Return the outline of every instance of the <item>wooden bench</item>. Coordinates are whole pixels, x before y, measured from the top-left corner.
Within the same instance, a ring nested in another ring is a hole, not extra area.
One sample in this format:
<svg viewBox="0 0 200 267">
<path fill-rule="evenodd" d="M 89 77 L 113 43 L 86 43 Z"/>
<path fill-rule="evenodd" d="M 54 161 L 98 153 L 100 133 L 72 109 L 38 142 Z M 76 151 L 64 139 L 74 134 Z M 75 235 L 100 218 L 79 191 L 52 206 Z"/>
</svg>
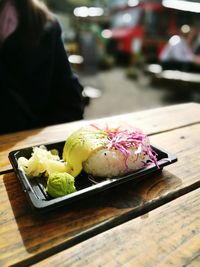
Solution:
<svg viewBox="0 0 200 267">
<path fill-rule="evenodd" d="M 67 250 L 61 252 L 35 265 L 39 267 L 46 266 L 131 266 L 141 267 L 154 266 L 160 267 L 165 266 L 199 266 L 200 262 L 199 247 L 200 235 L 199 237 L 200 217 L 200 207 L 199 200 L 200 188 L 169 203 L 144 215 L 94 237 Z"/>
<path fill-rule="evenodd" d="M 161 65 L 157 64 L 150 64 L 145 67 L 145 72 L 148 74 L 152 75 L 154 78 L 159 79 L 172 81 L 176 81 L 187 83 L 195 83 L 200 84 L 200 75 L 199 73 L 195 73 L 177 70 L 163 70 Z"/>
</svg>

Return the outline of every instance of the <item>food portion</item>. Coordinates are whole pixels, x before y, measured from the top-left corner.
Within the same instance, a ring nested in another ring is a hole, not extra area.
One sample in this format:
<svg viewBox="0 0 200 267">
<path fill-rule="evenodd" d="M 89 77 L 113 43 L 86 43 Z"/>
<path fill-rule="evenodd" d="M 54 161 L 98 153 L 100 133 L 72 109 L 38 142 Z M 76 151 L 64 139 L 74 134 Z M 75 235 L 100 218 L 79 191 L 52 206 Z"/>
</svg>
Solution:
<svg viewBox="0 0 200 267">
<path fill-rule="evenodd" d="M 152 148 L 148 137 L 140 130 L 129 126 L 123 127 L 122 126 L 113 128 L 105 127 L 99 127 L 96 125 L 90 125 L 74 131 L 66 140 L 62 152 L 62 158 L 60 158 L 57 151 L 48 151 L 45 146 L 34 147 L 31 157 L 27 159 L 21 156 L 18 160 L 19 168 L 26 174 L 28 178 L 36 177 L 40 176 L 46 178 L 46 190 L 49 195 L 54 198 L 66 195 L 76 191 L 75 182 L 77 176 L 83 171 L 88 174 L 98 178 L 99 177 L 107 179 L 114 177 L 119 177 L 142 168 L 153 163 L 158 167 L 156 153 Z"/>
<path fill-rule="evenodd" d="M 69 167 L 67 163 L 66 162 L 62 162 L 56 150 L 48 151 L 45 146 L 40 146 L 38 147 L 33 147 L 33 151 L 31 157 L 28 159 L 24 157 L 19 157 L 18 162 L 19 169 L 23 170 L 30 178 L 39 176 L 43 174 L 48 177 L 51 173 L 56 172 L 67 172 L 69 171 Z"/>
<path fill-rule="evenodd" d="M 74 183 L 75 182 L 74 177 L 69 174 L 69 168 L 67 163 L 62 161 L 59 156 L 57 150 L 48 151 L 45 146 L 40 146 L 38 147 L 33 147 L 33 151 L 31 157 L 28 159 L 24 157 L 20 157 L 18 160 L 18 168 L 26 174 L 29 179 L 33 179 L 40 176 L 45 180 L 47 185 L 46 187 L 46 191 L 50 196 L 54 198 L 63 196 L 71 193 L 76 191 Z"/>
<path fill-rule="evenodd" d="M 48 194 L 54 198 L 60 197 L 75 192 L 76 190 L 74 183 L 75 181 L 74 177 L 69 174 L 65 172 L 66 173 L 53 172 L 55 173 L 50 174 L 48 178 L 46 192 L 47 190 Z"/>
<path fill-rule="evenodd" d="M 138 150 L 141 148 L 136 148 L 128 149 L 126 153 L 128 155 L 124 155 L 121 151 L 117 150 L 110 150 L 106 148 L 100 150 L 93 153 L 83 164 L 83 170 L 87 173 L 92 175 L 96 177 L 110 177 L 121 176 L 132 171 L 134 171 L 141 168 L 145 166 L 146 161 L 149 159 L 148 156 Z"/>
<path fill-rule="evenodd" d="M 94 125 L 89 128 L 83 128 L 71 134 L 66 141 L 63 152 L 63 159 L 68 163 L 71 170 L 71 174 L 76 177 L 83 169 L 87 173 L 97 177 L 103 177 L 108 178 L 123 175 L 136 170 L 143 168 L 150 162 L 157 164 L 156 154 L 151 147 L 149 139 L 142 131 L 131 127 L 125 128 L 120 127 L 112 129 L 105 127 L 103 130 Z"/>
<path fill-rule="evenodd" d="M 68 163 L 70 168 L 71 168 L 71 172 L 70 172 L 75 178 L 82 170 L 83 166 L 83 162 L 85 162 L 90 156 L 93 152 L 102 148 L 106 146 L 107 140 L 107 133 L 103 131 L 87 128 L 82 128 L 74 132 L 67 138 L 63 151 L 63 160 Z"/>
</svg>

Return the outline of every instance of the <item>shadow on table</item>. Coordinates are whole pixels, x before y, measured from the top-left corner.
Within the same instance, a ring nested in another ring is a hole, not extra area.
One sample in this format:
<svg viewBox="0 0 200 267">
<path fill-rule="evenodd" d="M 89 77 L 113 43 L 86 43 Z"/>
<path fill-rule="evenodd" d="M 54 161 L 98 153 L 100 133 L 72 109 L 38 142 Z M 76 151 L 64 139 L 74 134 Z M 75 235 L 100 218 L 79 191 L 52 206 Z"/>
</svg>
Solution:
<svg viewBox="0 0 200 267">
<path fill-rule="evenodd" d="M 30 264 L 60 251 L 89 238 L 95 235 L 136 217 L 143 215 L 153 209 L 178 197 L 187 192 L 182 186 L 182 180 L 165 170 L 163 170 L 144 178 L 137 182 L 131 181 L 120 185 L 113 188 L 89 197 L 78 202 L 44 213 L 35 213 L 31 210 L 17 177 L 11 173 L 4 174 L 3 180 L 5 185 L 16 223 L 17 223 L 25 248 L 29 254 L 27 255 L 26 263 Z"/>
</svg>

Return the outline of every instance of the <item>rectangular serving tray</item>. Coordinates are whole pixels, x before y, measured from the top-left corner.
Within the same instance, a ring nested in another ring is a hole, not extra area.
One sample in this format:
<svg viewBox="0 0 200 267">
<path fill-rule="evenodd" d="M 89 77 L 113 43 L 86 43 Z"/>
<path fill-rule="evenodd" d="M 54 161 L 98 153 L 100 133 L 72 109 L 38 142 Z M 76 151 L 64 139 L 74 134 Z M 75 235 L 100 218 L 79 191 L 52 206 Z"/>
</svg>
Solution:
<svg viewBox="0 0 200 267">
<path fill-rule="evenodd" d="M 30 158 L 34 147 L 29 147 L 9 152 L 9 159 L 25 193 L 30 205 L 33 210 L 38 211 L 45 211 L 56 208 L 61 206 L 65 206 L 71 203 L 80 199 L 85 198 L 89 196 L 118 185 L 127 182 L 131 180 L 137 181 L 158 171 L 161 171 L 164 167 L 177 161 L 177 157 L 174 155 L 167 152 L 162 149 L 155 146 L 151 146 L 157 154 L 158 166 L 152 163 L 141 169 L 123 176 L 111 178 L 107 178 L 93 181 L 90 176 L 82 172 L 76 179 L 75 184 L 77 191 L 62 197 L 56 198 L 51 198 L 47 193 L 45 189 L 46 185 L 46 179 L 43 177 L 35 177 L 30 179 L 26 176 L 24 172 L 18 168 L 18 158 L 21 157 Z M 62 153 L 65 141 L 56 143 L 46 144 L 43 145 L 49 150 L 56 149 L 59 151 L 59 156 L 62 157 Z"/>
</svg>

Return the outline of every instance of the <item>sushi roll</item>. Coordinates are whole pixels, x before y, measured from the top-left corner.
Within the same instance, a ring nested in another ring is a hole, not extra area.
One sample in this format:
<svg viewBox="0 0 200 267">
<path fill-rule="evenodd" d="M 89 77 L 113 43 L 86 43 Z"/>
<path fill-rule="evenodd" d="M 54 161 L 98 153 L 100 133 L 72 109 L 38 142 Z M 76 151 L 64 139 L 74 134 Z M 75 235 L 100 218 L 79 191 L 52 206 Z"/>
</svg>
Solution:
<svg viewBox="0 0 200 267">
<path fill-rule="evenodd" d="M 74 132 L 67 139 L 63 151 L 63 158 L 69 165 L 71 169 L 70 174 L 75 177 L 79 175 L 82 170 L 95 177 L 106 177 L 108 178 L 120 176 L 142 168 L 151 163 L 157 164 L 156 154 L 150 145 L 150 142 L 148 136 L 144 134 L 141 130 L 130 127 L 125 128 L 123 127 L 119 127 L 110 129 L 106 127 L 102 129 L 94 125 L 90 125 L 89 127 L 82 128 Z"/>
</svg>

